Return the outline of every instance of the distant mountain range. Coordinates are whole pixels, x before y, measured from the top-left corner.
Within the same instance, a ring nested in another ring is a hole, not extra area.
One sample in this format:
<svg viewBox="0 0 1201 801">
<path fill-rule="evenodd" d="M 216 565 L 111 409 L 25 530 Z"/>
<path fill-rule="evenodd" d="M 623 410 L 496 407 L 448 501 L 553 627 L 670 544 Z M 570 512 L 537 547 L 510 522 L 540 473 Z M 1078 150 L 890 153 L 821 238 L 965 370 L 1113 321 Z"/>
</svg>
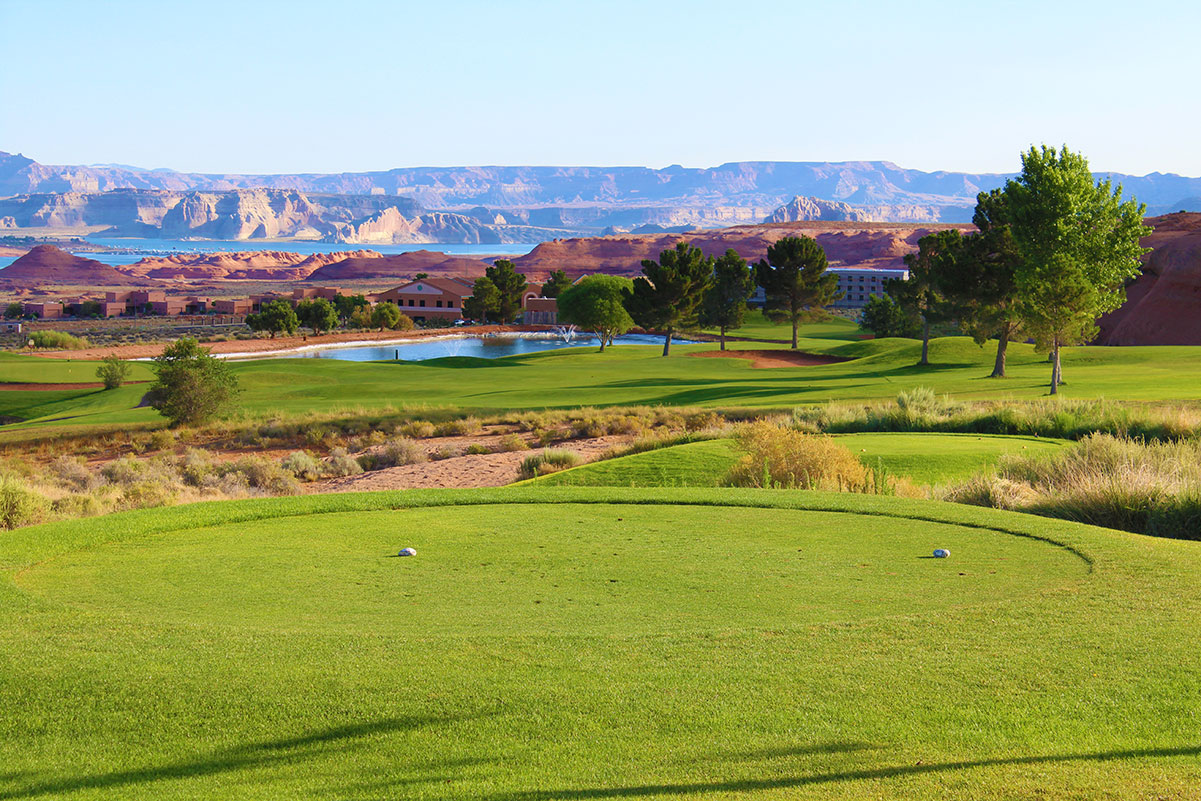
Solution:
<svg viewBox="0 0 1201 801">
<path fill-rule="evenodd" d="M 182 173 L 163 169 L 147 170 L 122 165 L 46 166 L 23 156 L 0 152 L 0 228 L 38 227 L 40 219 L 75 217 L 79 224 L 111 225 L 114 234 L 150 236 L 189 236 L 195 238 L 317 238 L 347 243 L 540 241 L 548 237 L 627 231 L 643 226 L 711 228 L 743 223 L 830 220 L 897 222 L 968 222 L 978 192 L 1001 186 L 1010 175 L 912 171 L 887 162 L 735 162 L 712 168 L 576 167 L 471 167 L 405 168 L 363 173 L 260 175 Z M 1130 195 L 1149 205 L 1149 214 L 1201 209 L 1201 179 L 1154 172 L 1148 176 L 1110 175 Z M 179 218 L 200 222 L 180 226 Z"/>
</svg>

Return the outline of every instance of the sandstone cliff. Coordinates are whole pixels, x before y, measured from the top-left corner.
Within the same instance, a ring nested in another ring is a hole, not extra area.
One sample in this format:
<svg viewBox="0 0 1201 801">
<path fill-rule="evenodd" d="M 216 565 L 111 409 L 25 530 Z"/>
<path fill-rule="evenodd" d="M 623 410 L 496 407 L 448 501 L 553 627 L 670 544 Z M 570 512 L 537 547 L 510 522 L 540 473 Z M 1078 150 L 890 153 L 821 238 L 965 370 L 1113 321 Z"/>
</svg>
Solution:
<svg viewBox="0 0 1201 801">
<path fill-rule="evenodd" d="M 1141 244 L 1154 249 L 1145 258 L 1144 273 L 1128 287 L 1126 303 L 1117 311 L 1099 321 L 1101 332 L 1097 342 L 1112 345 L 1201 345 L 1201 213 L 1176 213 L 1146 220 L 1156 231 L 1143 239 Z"/>
</svg>

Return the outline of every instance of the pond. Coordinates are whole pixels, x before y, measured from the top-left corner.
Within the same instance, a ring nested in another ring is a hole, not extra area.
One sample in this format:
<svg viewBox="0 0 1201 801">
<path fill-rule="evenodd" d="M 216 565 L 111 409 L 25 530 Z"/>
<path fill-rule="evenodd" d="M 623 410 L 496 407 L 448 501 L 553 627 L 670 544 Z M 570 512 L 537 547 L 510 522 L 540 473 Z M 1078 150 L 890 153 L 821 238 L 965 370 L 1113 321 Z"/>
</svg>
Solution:
<svg viewBox="0 0 1201 801">
<path fill-rule="evenodd" d="M 593 334 L 576 334 L 569 343 L 560 336 L 539 335 L 529 336 L 460 337 L 370 345 L 354 345 L 318 347 L 302 350 L 258 355 L 252 354 L 236 358 L 316 358 L 361 361 L 405 360 L 415 361 L 458 356 L 481 358 L 495 358 L 570 347 L 599 347 L 599 341 Z M 614 344 L 662 345 L 663 337 L 659 335 L 628 334 L 615 338 Z M 673 343 L 686 343 L 690 341 L 673 337 Z"/>
</svg>

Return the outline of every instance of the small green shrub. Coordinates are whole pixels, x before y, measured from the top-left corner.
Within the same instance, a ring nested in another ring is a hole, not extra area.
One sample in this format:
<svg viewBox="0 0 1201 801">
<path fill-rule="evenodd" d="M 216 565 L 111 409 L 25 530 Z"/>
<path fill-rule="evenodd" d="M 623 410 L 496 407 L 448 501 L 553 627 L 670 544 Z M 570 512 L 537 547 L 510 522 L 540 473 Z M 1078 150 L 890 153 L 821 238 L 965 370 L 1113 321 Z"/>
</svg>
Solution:
<svg viewBox="0 0 1201 801">
<path fill-rule="evenodd" d="M 96 371 L 96 375 L 102 382 L 105 390 L 118 389 L 127 379 L 131 366 L 112 353 L 102 360 Z"/>
<path fill-rule="evenodd" d="M 517 434 L 509 434 L 502 437 L 499 442 L 500 451 L 509 452 L 528 450 L 530 446 L 526 440 Z"/>
<path fill-rule="evenodd" d="M 348 454 L 344 448 L 336 448 L 331 451 L 330 457 L 325 464 L 325 474 L 334 477 L 341 477 L 360 474 L 364 471 L 358 460 Z"/>
<path fill-rule="evenodd" d="M 559 449 L 549 449 L 527 457 L 521 464 L 519 470 L 520 479 L 528 479 L 576 466 L 581 460 L 575 452 Z"/>
<path fill-rule="evenodd" d="M 482 455 L 491 453 L 492 451 L 488 446 L 478 443 L 474 443 L 467 446 L 465 453 L 469 455 Z"/>
<path fill-rule="evenodd" d="M 40 522 L 45 517 L 49 507 L 47 500 L 43 495 L 29 488 L 18 478 L 11 476 L 0 477 L 0 527 L 12 529 Z"/>
<path fill-rule="evenodd" d="M 304 451 L 293 451 L 281 461 L 281 467 L 300 480 L 309 482 L 314 481 L 321 477 L 324 471 L 322 463 L 309 453 Z"/>
<path fill-rule="evenodd" d="M 86 339 L 63 332 L 52 330 L 32 331 L 29 336 L 29 341 L 33 343 L 33 347 L 41 349 L 68 350 L 79 350 L 88 348 L 90 344 Z"/>
<path fill-rule="evenodd" d="M 427 454 L 421 446 L 412 440 L 404 437 L 399 437 L 390 441 L 380 448 L 361 454 L 358 458 L 359 463 L 363 470 L 375 470 L 389 467 L 419 463 L 427 460 Z"/>
</svg>

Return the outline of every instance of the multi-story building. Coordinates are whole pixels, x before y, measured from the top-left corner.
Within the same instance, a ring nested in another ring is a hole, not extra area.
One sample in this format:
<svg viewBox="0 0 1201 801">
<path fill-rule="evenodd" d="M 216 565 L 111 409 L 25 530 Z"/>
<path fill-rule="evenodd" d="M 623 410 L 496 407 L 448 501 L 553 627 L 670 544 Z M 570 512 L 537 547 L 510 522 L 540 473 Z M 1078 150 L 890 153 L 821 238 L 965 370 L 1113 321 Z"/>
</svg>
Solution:
<svg viewBox="0 0 1201 801">
<path fill-rule="evenodd" d="M 837 275 L 839 280 L 838 287 L 845 295 L 842 299 L 832 304 L 832 308 L 862 308 L 872 296 L 882 296 L 885 292 L 885 282 L 892 279 L 908 280 L 908 269 L 900 268 L 865 268 L 835 267 L 828 269 L 830 273 Z"/>
<path fill-rule="evenodd" d="M 398 306 L 402 312 L 414 320 L 435 319 L 457 320 L 462 318 L 462 302 L 473 294 L 473 287 L 459 280 L 448 278 L 422 278 L 379 294 L 374 297 L 376 303 L 392 303 Z"/>
</svg>

